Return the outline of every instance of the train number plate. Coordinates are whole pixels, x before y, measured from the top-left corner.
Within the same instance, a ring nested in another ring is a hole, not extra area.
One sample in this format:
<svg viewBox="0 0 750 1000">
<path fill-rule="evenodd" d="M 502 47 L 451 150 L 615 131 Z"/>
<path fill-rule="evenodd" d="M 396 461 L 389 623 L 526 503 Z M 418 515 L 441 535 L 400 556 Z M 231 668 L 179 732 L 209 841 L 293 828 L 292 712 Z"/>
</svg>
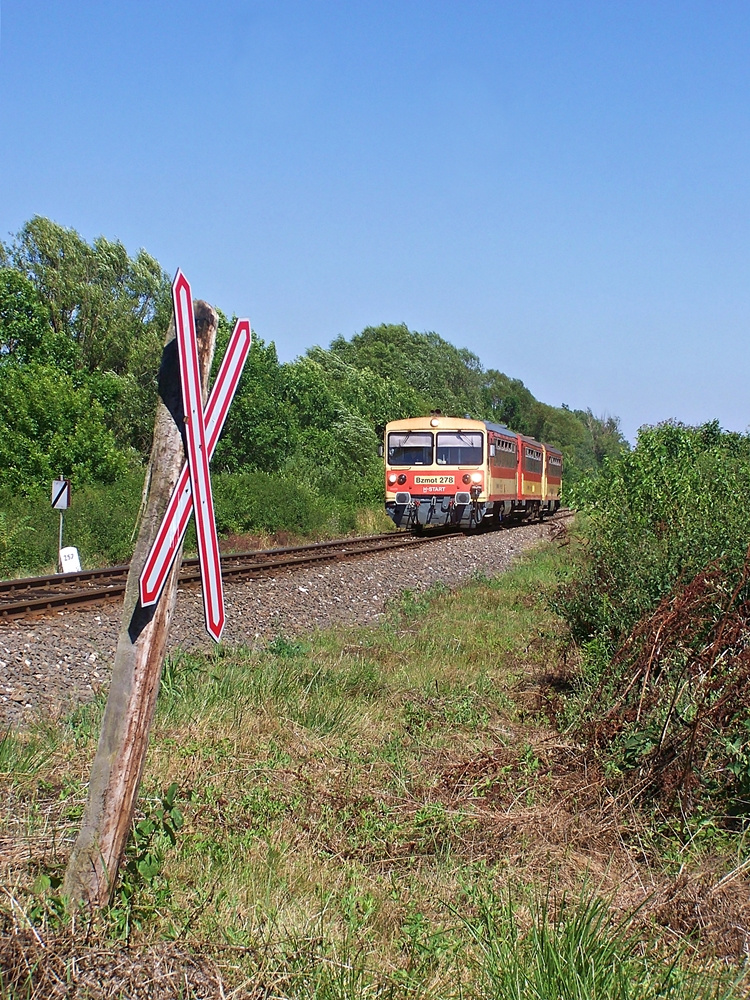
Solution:
<svg viewBox="0 0 750 1000">
<path fill-rule="evenodd" d="M 447 475 L 437 476 L 415 476 L 414 481 L 415 485 L 453 485 L 455 481 L 455 477 L 451 475 Z"/>
</svg>

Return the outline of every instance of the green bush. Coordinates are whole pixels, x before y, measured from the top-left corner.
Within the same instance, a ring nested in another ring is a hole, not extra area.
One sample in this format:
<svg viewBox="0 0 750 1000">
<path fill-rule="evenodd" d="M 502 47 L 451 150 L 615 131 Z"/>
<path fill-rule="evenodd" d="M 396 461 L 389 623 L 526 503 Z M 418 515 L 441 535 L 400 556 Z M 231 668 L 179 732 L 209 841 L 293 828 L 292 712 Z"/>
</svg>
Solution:
<svg viewBox="0 0 750 1000">
<path fill-rule="evenodd" d="M 85 378 L 75 379 L 51 366 L 39 364 L 19 365 L 9 361 L 2 364 L 3 393 L 0 397 L 0 481 L 21 489 L 27 489 L 30 483 L 41 485 L 58 475 L 74 477 L 80 482 L 112 482 L 125 473 L 130 457 L 118 449 L 113 434 L 106 426 L 104 409 L 88 389 Z"/>
<path fill-rule="evenodd" d="M 217 527 L 220 535 L 265 531 L 270 533 L 287 532 L 300 535 L 343 534 L 356 530 L 361 507 L 353 500 L 324 496 L 311 486 L 289 476 L 248 472 L 240 474 L 218 474 L 213 477 L 214 496 Z M 132 557 L 143 487 L 143 470 L 134 470 L 111 484 L 72 484 L 72 505 L 64 515 L 64 544 L 77 546 L 83 568 L 127 562 Z M 55 572 L 59 532 L 59 512 L 52 510 L 48 490 L 37 487 L 26 495 L 7 487 L 0 489 L 0 577 Z M 195 536 L 191 518 L 185 550 L 195 551 Z"/>
<path fill-rule="evenodd" d="M 59 515 L 52 510 L 49 497 L 36 490 L 28 496 L 7 488 L 0 489 L 0 574 L 3 578 L 45 571 L 53 571 L 57 560 L 57 548 L 59 525 Z"/>
<path fill-rule="evenodd" d="M 678 580 L 688 580 L 712 561 L 720 558 L 730 578 L 741 569 L 750 536 L 747 509 L 750 492 L 750 436 L 723 432 L 716 421 L 694 428 L 671 422 L 640 430 L 636 448 L 618 459 L 606 461 L 599 476 L 582 482 L 568 494 L 569 503 L 583 514 L 581 530 L 586 540 L 576 579 L 563 596 L 560 607 L 579 643 L 596 641 L 598 647 L 612 652 L 634 625 L 668 593 Z"/>
<path fill-rule="evenodd" d="M 311 533 L 321 529 L 331 518 L 334 512 L 331 504 L 326 502 L 312 488 L 297 480 L 280 474 L 276 475 L 260 472 L 249 472 L 233 475 L 221 474 L 214 477 L 213 489 L 217 528 L 221 534 L 240 534 L 245 532 L 262 530 L 273 532 L 285 530 L 303 533 Z"/>
<path fill-rule="evenodd" d="M 747 561 L 749 530 L 746 499 L 750 493 L 750 437 L 722 432 L 715 422 L 696 428 L 670 423 L 641 431 L 635 451 L 607 465 L 597 480 L 580 485 L 572 496 L 583 517 L 578 530 L 583 540 L 573 582 L 558 597 L 559 607 L 584 651 L 576 698 L 570 700 L 565 711 L 598 752 L 612 781 L 629 780 L 629 796 L 656 802 L 675 817 L 674 827 L 691 839 L 710 814 L 712 824 L 731 825 L 750 816 L 750 717 L 748 710 L 750 667 L 746 653 L 750 639 L 750 587 Z"/>
<path fill-rule="evenodd" d="M 77 546 L 82 559 L 82 565 L 93 567 L 104 564 L 120 564 L 130 560 L 134 548 L 137 529 L 137 518 L 141 503 L 144 473 L 140 470 L 135 470 L 110 485 L 90 484 L 73 491 L 71 507 L 66 518 L 65 542 Z"/>
<path fill-rule="evenodd" d="M 133 471 L 112 484 L 72 484 L 70 509 L 64 513 L 64 533 L 63 544 L 77 547 L 83 568 L 126 562 L 130 559 L 134 545 L 134 531 L 141 498 L 143 475 L 142 471 Z M 59 534 L 59 512 L 52 509 L 49 492 L 39 487 L 25 495 L 6 488 L 0 491 L 0 576 L 55 572 Z"/>
</svg>

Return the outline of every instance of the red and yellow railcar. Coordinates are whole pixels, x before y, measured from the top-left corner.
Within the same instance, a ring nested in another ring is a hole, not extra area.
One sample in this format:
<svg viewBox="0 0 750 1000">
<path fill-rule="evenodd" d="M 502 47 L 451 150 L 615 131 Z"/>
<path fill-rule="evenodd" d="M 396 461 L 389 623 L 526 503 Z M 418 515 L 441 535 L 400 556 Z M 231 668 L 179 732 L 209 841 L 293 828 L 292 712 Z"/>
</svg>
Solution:
<svg viewBox="0 0 750 1000">
<path fill-rule="evenodd" d="M 385 430 L 385 503 L 387 512 L 399 527 L 410 527 L 451 524 L 471 527 L 490 517 L 497 523 L 507 518 L 543 517 L 559 508 L 562 479 L 562 454 L 556 449 L 516 433 L 502 425 L 467 418 L 455 418 L 436 413 L 428 416 L 390 422 Z"/>
<path fill-rule="evenodd" d="M 544 497 L 548 504 L 553 504 L 555 511 L 560 505 L 560 497 L 562 486 L 563 455 L 560 450 L 544 444 L 545 459 L 544 466 L 545 471 L 544 486 Z"/>
</svg>

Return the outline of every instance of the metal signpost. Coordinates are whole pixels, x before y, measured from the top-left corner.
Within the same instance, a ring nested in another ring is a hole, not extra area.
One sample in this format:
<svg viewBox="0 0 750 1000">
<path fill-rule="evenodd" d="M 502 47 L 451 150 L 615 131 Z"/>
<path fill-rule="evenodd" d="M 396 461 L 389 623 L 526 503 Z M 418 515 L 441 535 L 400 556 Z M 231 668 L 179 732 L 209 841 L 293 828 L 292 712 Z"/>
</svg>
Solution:
<svg viewBox="0 0 750 1000">
<path fill-rule="evenodd" d="M 59 539 L 58 552 L 58 569 L 62 568 L 59 554 L 63 547 L 63 533 L 64 511 L 69 508 L 71 491 L 69 479 L 60 477 L 52 482 L 51 497 L 52 508 L 60 511 Z"/>
<path fill-rule="evenodd" d="M 206 629 L 217 643 L 225 625 L 225 617 L 218 540 L 215 523 L 209 465 L 250 348 L 251 330 L 248 319 L 237 322 L 205 410 L 202 405 L 195 326 L 190 285 L 179 269 L 172 287 L 185 423 L 185 438 L 187 458 L 139 580 L 140 599 L 143 607 L 149 607 L 157 602 L 170 568 L 184 536 L 191 512 L 195 512 Z"/>
</svg>

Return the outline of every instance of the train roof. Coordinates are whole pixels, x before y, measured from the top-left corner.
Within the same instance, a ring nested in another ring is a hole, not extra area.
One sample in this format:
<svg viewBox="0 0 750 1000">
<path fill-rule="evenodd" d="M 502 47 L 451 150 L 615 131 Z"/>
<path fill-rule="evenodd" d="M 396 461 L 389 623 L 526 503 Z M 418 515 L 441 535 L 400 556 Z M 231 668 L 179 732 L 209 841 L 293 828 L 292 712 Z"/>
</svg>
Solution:
<svg viewBox="0 0 750 1000">
<path fill-rule="evenodd" d="M 469 428 L 476 429 L 485 428 L 499 434 L 515 438 L 519 435 L 506 426 L 466 416 L 453 416 L 442 414 L 430 414 L 390 421 L 386 427 L 393 429 L 406 429 L 413 428 L 417 429 L 446 428 Z M 433 424 L 433 420 L 438 422 Z"/>
<path fill-rule="evenodd" d="M 538 448 L 543 448 L 548 452 L 562 457 L 562 451 L 559 449 L 546 443 L 540 442 L 536 439 L 530 436 L 524 435 L 518 435 L 523 441 L 535 446 Z"/>
<path fill-rule="evenodd" d="M 505 425 L 496 424 L 486 421 L 482 421 L 485 425 L 487 429 L 499 434 L 515 438 L 519 435 L 513 431 Z"/>
<path fill-rule="evenodd" d="M 538 448 L 544 447 L 548 452 L 562 456 L 562 452 L 558 448 L 545 444 L 530 436 L 519 434 L 504 425 L 465 416 L 454 416 L 438 413 L 432 413 L 427 415 L 423 415 L 391 421 L 387 425 L 387 429 L 396 430 L 422 429 L 426 430 L 443 428 L 476 429 L 484 428 L 496 434 L 516 439 L 518 438 Z M 432 420 L 438 421 L 433 425 Z"/>
</svg>

